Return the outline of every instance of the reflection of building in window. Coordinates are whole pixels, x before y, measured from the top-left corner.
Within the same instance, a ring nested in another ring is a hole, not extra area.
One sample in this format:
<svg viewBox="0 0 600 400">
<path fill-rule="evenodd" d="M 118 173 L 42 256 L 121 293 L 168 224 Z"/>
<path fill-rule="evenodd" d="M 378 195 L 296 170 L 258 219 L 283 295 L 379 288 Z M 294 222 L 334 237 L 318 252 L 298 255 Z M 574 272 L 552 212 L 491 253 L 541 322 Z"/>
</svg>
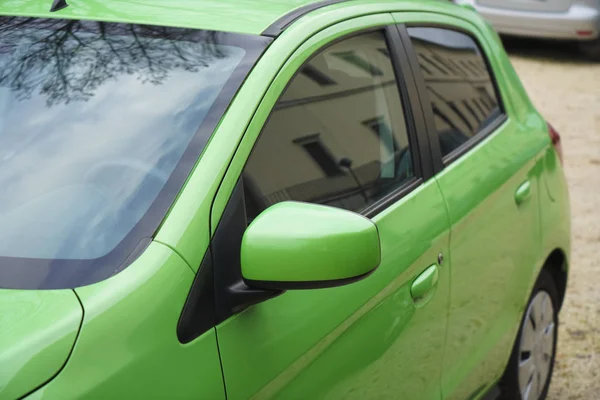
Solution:
<svg viewBox="0 0 600 400">
<path fill-rule="evenodd" d="M 363 125 L 367 126 L 378 138 L 385 148 L 390 156 L 394 154 L 397 147 L 395 140 L 393 136 L 393 132 L 388 123 L 383 116 L 379 116 L 375 118 L 373 118 L 363 121 Z"/>
<path fill-rule="evenodd" d="M 498 115 L 500 111 L 494 87 L 484 59 L 474 40 L 464 34 L 437 28 L 409 28 L 412 39 L 426 83 L 444 156 L 479 132 Z"/>
<path fill-rule="evenodd" d="M 367 126 L 377 136 L 382 147 L 385 150 L 381 157 L 380 178 L 389 180 L 398 179 L 410 179 L 413 173 L 413 169 L 412 158 L 408 149 L 408 143 L 403 147 L 399 146 L 388 121 L 383 115 L 363 121 L 363 125 Z"/>
<path fill-rule="evenodd" d="M 473 134 L 477 133 L 474 131 L 477 127 L 477 125 L 473 126 L 469 120 L 463 113 L 462 111 L 457 104 L 452 101 L 448 101 L 447 103 L 450 108 L 456 115 L 469 129 L 469 131 Z"/>
<path fill-rule="evenodd" d="M 314 135 L 311 135 L 307 137 L 294 140 L 294 143 L 301 145 L 310 156 L 319 166 L 327 176 L 332 176 L 339 175 L 341 172 L 340 168 L 332 154 L 323 144 L 320 140 L 318 134 Z"/>
<path fill-rule="evenodd" d="M 400 152 L 409 147 L 401 100 L 395 78 L 394 69 L 386 49 L 386 42 L 381 32 L 373 32 L 336 43 L 313 57 L 292 80 L 274 108 L 243 173 L 252 184 L 248 191 L 253 197 L 247 208 L 249 216 L 277 202 L 291 200 L 324 204 L 357 211 L 366 207 L 414 176 L 409 152 Z"/>
<path fill-rule="evenodd" d="M 479 87 L 478 86 L 477 90 L 485 104 L 489 109 L 494 109 L 492 108 L 497 107 L 497 104 L 496 99 L 491 97 L 489 93 L 485 88 Z"/>
<path fill-rule="evenodd" d="M 381 76 L 384 74 L 381 70 L 358 55 L 353 51 L 346 51 L 344 52 L 340 52 L 334 53 L 336 56 L 351 64 L 360 69 L 368 73 L 372 76 Z"/>
<path fill-rule="evenodd" d="M 473 107 L 471 105 L 468 100 L 463 100 L 462 103 L 463 105 L 469 113 L 474 119 L 478 121 L 484 118 L 484 115 L 478 115 L 475 111 Z"/>
<path fill-rule="evenodd" d="M 334 85 L 336 82 L 325 74 L 309 64 L 307 64 L 302 68 L 301 73 L 321 86 Z"/>
<path fill-rule="evenodd" d="M 420 53 L 419 56 L 421 65 L 427 67 L 427 71 L 430 75 L 434 75 L 438 72 L 445 76 L 447 76 L 451 74 L 445 69 L 437 62 L 433 60 L 433 59 L 422 53 Z"/>
<path fill-rule="evenodd" d="M 380 53 L 384 55 L 385 57 L 390 58 L 390 54 L 388 49 L 386 48 L 380 48 L 378 49 L 377 49 Z"/>
</svg>

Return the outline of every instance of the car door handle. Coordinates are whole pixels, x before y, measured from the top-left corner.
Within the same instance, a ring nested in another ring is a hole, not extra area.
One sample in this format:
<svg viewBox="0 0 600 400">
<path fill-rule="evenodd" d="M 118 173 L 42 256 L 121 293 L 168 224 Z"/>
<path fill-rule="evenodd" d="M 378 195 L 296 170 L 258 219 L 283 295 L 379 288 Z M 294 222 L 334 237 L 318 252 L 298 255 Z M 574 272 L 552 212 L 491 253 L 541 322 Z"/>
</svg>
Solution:
<svg viewBox="0 0 600 400">
<path fill-rule="evenodd" d="M 531 193 L 531 183 L 528 179 L 527 181 L 523 182 L 517 189 L 515 193 L 515 200 L 518 206 L 519 205 L 521 204 L 530 197 Z"/>
<path fill-rule="evenodd" d="M 413 282 L 411 286 L 411 296 L 416 307 L 421 307 L 428 303 L 432 298 L 439 279 L 439 271 L 438 266 L 434 264 L 425 269 Z"/>
</svg>

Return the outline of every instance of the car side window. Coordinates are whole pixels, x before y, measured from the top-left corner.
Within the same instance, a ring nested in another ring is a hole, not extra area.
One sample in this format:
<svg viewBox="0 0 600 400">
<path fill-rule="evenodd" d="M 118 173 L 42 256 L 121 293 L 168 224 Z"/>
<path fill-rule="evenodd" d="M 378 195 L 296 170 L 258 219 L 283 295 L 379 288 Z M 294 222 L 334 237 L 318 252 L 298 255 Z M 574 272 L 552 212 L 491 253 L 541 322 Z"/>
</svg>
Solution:
<svg viewBox="0 0 600 400">
<path fill-rule="evenodd" d="M 384 32 L 368 32 L 338 41 L 316 53 L 295 75 L 275 106 L 248 160 L 243 175 L 248 220 L 251 220 L 267 207 L 281 201 L 291 200 L 323 204 L 359 212 L 414 178 L 415 174 L 401 99 Z"/>
<path fill-rule="evenodd" d="M 424 77 L 439 139 L 441 152 L 443 157 L 448 155 L 482 131 L 502 115 L 501 103 L 484 55 L 475 40 L 466 34 L 447 29 L 428 27 L 410 27 L 408 31 Z"/>
</svg>

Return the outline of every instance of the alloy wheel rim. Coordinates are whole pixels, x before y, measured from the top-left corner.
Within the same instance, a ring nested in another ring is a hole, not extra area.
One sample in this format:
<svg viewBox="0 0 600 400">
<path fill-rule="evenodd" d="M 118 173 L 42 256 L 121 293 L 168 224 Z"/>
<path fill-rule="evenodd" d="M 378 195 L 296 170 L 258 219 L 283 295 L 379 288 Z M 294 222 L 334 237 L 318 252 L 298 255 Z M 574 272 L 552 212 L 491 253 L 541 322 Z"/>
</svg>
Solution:
<svg viewBox="0 0 600 400">
<path fill-rule="evenodd" d="M 554 341 L 556 326 L 554 309 L 550 295 L 544 291 L 540 291 L 533 298 L 527 310 L 522 328 L 519 353 L 519 387 L 522 400 L 539 400 L 548 380 L 554 351 Z"/>
</svg>

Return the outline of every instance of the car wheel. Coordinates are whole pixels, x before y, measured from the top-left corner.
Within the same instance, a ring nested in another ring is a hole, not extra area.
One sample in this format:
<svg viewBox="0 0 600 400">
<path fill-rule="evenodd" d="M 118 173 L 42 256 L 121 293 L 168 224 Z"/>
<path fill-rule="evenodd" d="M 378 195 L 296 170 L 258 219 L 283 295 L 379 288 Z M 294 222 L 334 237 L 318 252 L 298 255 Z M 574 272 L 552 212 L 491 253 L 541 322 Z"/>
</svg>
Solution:
<svg viewBox="0 0 600 400">
<path fill-rule="evenodd" d="M 545 399 L 548 391 L 553 370 L 556 348 L 558 329 L 558 296 L 556 286 L 550 274 L 546 271 L 542 270 L 527 305 L 509 363 L 500 383 L 501 394 L 500 399 L 507 400 L 538 400 Z"/>
<path fill-rule="evenodd" d="M 595 61 L 600 61 L 600 38 L 589 41 L 583 41 L 579 43 L 579 47 L 581 52 L 589 59 Z"/>
</svg>

